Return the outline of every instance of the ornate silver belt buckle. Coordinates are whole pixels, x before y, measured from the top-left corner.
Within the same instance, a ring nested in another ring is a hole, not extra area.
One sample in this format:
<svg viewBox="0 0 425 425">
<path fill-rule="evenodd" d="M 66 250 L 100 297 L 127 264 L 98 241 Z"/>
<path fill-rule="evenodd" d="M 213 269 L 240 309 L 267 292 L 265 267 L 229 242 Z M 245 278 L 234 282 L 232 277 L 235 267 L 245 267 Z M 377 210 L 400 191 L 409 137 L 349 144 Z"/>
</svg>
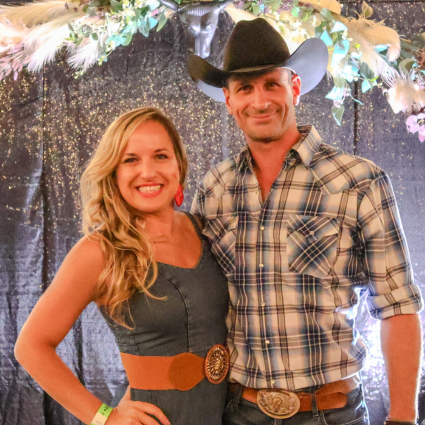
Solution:
<svg viewBox="0 0 425 425">
<path fill-rule="evenodd" d="M 280 389 L 260 389 L 257 394 L 257 402 L 260 409 L 268 416 L 279 419 L 285 419 L 293 416 L 300 410 L 300 401 L 296 394 L 292 392 Z"/>
<path fill-rule="evenodd" d="M 215 384 L 219 384 L 225 379 L 229 369 L 230 361 L 230 357 L 227 348 L 220 344 L 217 344 L 210 349 L 206 357 L 205 362 L 205 374 L 209 382 Z"/>
</svg>

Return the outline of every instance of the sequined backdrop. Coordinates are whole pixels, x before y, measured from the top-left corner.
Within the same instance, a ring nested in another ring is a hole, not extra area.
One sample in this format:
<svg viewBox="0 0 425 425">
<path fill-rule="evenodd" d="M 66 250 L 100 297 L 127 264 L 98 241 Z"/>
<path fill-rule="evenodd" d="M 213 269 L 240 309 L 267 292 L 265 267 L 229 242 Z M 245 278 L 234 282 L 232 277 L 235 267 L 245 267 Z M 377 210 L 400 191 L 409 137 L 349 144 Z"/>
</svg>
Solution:
<svg viewBox="0 0 425 425">
<path fill-rule="evenodd" d="M 18 333 L 32 308 L 49 283 L 67 252 L 80 237 L 78 186 L 82 168 L 108 124 L 118 115 L 130 109 L 144 105 L 159 106 L 173 119 L 188 149 L 190 169 L 184 209 L 189 209 L 196 186 L 210 166 L 239 151 L 243 144 L 241 133 L 223 106 L 209 99 L 194 87 L 184 67 L 188 52 L 179 19 L 173 17 L 163 30 L 146 38 L 137 35 L 131 45 L 113 52 L 108 63 L 96 67 L 77 80 L 62 57 L 38 75 L 21 74 L 18 81 L 6 80 L 0 84 L 0 424 L 10 425 L 81 424 L 49 398 L 19 366 L 13 356 L 13 346 Z M 330 102 L 323 98 L 333 85 L 325 79 L 317 88 L 303 98 L 297 112 L 298 122 L 314 124 L 326 142 L 372 160 L 389 172 L 393 182 L 410 249 L 417 282 L 425 289 L 425 238 L 422 230 L 424 226 L 425 176 L 423 169 L 425 148 L 415 136 L 407 134 L 402 116 L 394 116 L 382 93 L 364 94 L 353 86 L 364 106 L 352 103 L 347 109 L 342 127 L 338 127 L 330 116 Z M 113 338 L 94 305 L 89 305 L 58 349 L 59 354 L 86 386 L 105 402 L 109 402 L 125 378 Z M 387 385 L 379 343 L 379 323 L 371 318 L 363 305 L 356 322 L 369 346 L 370 358 L 364 376 L 372 425 L 382 425 L 388 405 Z M 375 19 L 381 19 L 407 37 L 424 31 L 425 13 L 424 2 L 374 2 Z M 229 16 L 222 14 L 212 48 L 211 63 L 221 65 L 223 45 L 233 26 Z M 362 5 L 348 2 L 344 8 L 346 14 L 353 15 Z M 421 421 L 425 416 L 425 384 L 421 385 Z"/>
</svg>

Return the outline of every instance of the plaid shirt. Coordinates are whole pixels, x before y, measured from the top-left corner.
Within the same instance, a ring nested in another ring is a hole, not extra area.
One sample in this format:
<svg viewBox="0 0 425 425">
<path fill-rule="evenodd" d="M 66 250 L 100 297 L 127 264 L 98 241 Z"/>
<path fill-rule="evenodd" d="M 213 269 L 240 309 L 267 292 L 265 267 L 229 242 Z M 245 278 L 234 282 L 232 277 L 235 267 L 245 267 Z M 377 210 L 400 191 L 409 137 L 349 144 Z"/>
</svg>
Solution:
<svg viewBox="0 0 425 425">
<path fill-rule="evenodd" d="M 416 313 L 423 307 L 420 291 L 413 281 L 411 264 L 390 180 L 380 168 L 367 160 L 347 154 L 321 142 L 321 138 L 312 126 L 298 127 L 303 137 L 288 153 L 277 178 L 263 203 L 260 188 L 253 169 L 250 151 L 246 147 L 240 154 L 221 163 L 210 170 L 199 187 L 192 206 L 192 213 L 199 216 L 204 223 L 204 234 L 211 240 L 213 252 L 228 278 L 231 302 L 228 343 L 232 353 L 231 379 L 249 387 L 260 388 L 279 388 L 294 390 L 340 380 L 359 372 L 368 352 L 354 325 L 358 301 L 362 293 L 366 291 L 369 310 L 373 317 L 383 319 L 395 315 Z"/>
</svg>

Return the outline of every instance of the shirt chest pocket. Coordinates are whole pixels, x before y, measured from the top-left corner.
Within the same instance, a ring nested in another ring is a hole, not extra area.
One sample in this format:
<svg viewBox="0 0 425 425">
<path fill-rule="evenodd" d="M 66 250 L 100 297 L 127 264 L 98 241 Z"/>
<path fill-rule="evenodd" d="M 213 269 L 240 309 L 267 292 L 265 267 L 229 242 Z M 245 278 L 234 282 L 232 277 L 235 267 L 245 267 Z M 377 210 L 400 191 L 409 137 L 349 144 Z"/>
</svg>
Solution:
<svg viewBox="0 0 425 425">
<path fill-rule="evenodd" d="M 339 223 L 337 219 L 328 217 L 318 216 L 289 215 L 288 219 L 287 228 L 287 243 L 288 265 L 289 271 L 304 274 L 310 275 L 321 278 L 328 276 L 336 260 L 338 247 L 339 231 Z"/>
</svg>

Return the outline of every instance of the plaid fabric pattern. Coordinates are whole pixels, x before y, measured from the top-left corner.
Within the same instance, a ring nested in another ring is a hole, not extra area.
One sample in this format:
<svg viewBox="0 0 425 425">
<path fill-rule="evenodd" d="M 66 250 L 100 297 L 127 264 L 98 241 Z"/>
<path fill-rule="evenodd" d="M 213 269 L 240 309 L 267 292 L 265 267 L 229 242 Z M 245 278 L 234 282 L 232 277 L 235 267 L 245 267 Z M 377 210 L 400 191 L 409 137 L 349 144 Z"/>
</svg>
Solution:
<svg viewBox="0 0 425 425">
<path fill-rule="evenodd" d="M 298 127 L 303 136 L 288 154 L 266 200 L 262 201 L 259 185 L 253 170 L 250 152 L 246 147 L 240 154 L 221 163 L 210 170 L 199 187 L 192 206 L 192 213 L 199 216 L 204 223 L 204 233 L 211 241 L 213 251 L 228 279 L 231 303 L 229 318 L 229 346 L 232 351 L 231 379 L 249 387 L 259 388 L 272 387 L 294 390 L 336 381 L 355 374 L 361 369 L 367 353 L 366 347 L 355 328 L 354 321 L 360 296 L 366 291 L 368 307 L 373 317 L 382 319 L 395 315 L 416 313 L 423 307 L 419 288 L 414 284 L 409 256 L 392 188 L 388 177 L 378 166 L 364 159 L 346 154 L 322 142 L 313 126 Z"/>
</svg>

